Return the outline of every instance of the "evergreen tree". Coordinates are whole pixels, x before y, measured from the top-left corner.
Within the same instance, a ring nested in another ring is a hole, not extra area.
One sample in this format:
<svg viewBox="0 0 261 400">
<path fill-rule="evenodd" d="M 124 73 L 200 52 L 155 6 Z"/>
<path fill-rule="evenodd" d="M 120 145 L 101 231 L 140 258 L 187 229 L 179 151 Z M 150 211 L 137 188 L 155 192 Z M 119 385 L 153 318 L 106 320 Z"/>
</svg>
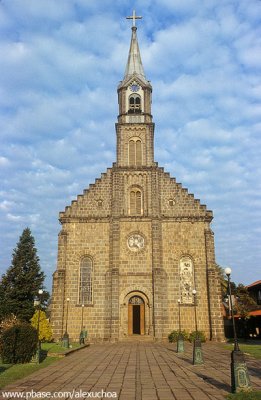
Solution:
<svg viewBox="0 0 261 400">
<path fill-rule="evenodd" d="M 51 341 L 52 337 L 52 331 L 50 323 L 47 318 L 45 312 L 40 310 L 36 310 L 32 318 L 31 319 L 31 324 L 36 330 L 38 327 L 38 319 L 39 321 L 39 340 L 48 342 Z"/>
<path fill-rule="evenodd" d="M 5 308 L 4 290 L 1 280 L 0 283 L 0 322 L 4 319 L 6 315 Z"/>
<path fill-rule="evenodd" d="M 257 308 L 257 304 L 255 300 L 251 297 L 246 287 L 242 284 L 238 284 L 236 291 L 237 304 L 236 306 L 238 314 L 243 318 L 247 318 L 249 316 L 249 312 L 256 309 Z"/>
<path fill-rule="evenodd" d="M 40 288 L 42 288 L 45 276 L 41 270 L 34 239 L 29 228 L 25 228 L 13 253 L 12 264 L 7 271 L 2 277 L 0 284 L 0 295 L 1 299 L 0 310 L 0 317 L 6 316 L 13 314 L 21 320 L 27 321 L 29 322 L 34 313 L 34 299 L 37 295 Z"/>
</svg>

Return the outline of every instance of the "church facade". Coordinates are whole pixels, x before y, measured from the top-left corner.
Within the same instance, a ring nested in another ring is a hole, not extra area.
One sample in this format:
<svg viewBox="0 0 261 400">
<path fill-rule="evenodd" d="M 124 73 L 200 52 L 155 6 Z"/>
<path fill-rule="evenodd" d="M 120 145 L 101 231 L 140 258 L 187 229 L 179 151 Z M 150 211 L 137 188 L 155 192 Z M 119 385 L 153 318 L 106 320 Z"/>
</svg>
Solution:
<svg viewBox="0 0 261 400">
<path fill-rule="evenodd" d="M 223 339 L 223 322 L 221 308 L 221 294 L 214 252 L 214 237 L 210 226 L 213 214 L 154 161 L 154 125 L 151 112 L 152 88 L 144 73 L 137 38 L 137 30 L 134 19 L 128 60 L 124 76 L 118 87 L 119 116 L 116 125 L 117 145 L 116 162 L 68 206 L 60 213 L 59 218 L 62 228 L 59 235 L 57 269 L 53 276 L 52 315 L 53 334 L 57 340 L 67 331 L 71 340 L 77 341 L 82 327 L 86 327 L 90 341 L 115 341 L 139 335 L 156 340 L 164 340 L 172 330 L 179 330 L 179 314 L 181 328 L 190 332 L 195 330 L 195 306 L 197 314 L 197 328 L 204 331 L 208 339 L 219 340 Z M 196 295 L 191 292 L 196 289 Z"/>
</svg>

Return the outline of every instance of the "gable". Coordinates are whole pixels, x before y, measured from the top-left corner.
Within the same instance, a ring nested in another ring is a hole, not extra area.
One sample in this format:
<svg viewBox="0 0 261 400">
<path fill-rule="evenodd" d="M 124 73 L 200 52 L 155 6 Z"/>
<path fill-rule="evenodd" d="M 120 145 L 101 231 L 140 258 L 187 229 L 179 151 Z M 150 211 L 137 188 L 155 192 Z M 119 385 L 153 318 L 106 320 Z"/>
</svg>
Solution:
<svg viewBox="0 0 261 400">
<path fill-rule="evenodd" d="M 141 78 L 141 77 L 134 73 L 134 74 L 123 81 L 121 81 L 118 87 L 118 91 L 121 88 L 126 87 L 126 88 L 132 84 L 134 82 L 141 86 L 142 88 L 147 87 L 151 88 L 151 86 L 149 82 L 142 79 Z"/>
<path fill-rule="evenodd" d="M 110 216 L 111 210 L 111 169 L 107 169 L 107 173 L 102 173 L 100 178 L 96 179 L 94 184 L 90 184 L 88 189 L 83 190 L 83 194 L 77 195 L 77 200 L 73 200 L 70 206 L 66 206 L 65 211 L 59 213 L 59 219 L 61 223 L 66 222 L 67 219 L 77 219 L 104 218 Z"/>
<path fill-rule="evenodd" d="M 182 187 L 182 183 L 177 183 L 175 178 L 170 177 L 170 173 L 164 172 L 164 168 L 160 168 L 161 172 L 161 212 L 163 217 L 169 217 L 193 219 L 193 218 L 198 219 L 202 218 L 210 222 L 213 218 L 213 212 L 207 209 L 206 205 L 200 203 L 200 199 L 195 199 L 193 194 L 188 193 L 188 189 Z"/>
</svg>

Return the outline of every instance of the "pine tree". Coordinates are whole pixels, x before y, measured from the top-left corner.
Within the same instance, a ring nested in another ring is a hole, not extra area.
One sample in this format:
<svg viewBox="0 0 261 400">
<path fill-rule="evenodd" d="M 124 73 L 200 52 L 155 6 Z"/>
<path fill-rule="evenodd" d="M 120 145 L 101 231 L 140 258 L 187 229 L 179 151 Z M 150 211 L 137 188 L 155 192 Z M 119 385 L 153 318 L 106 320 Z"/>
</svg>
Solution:
<svg viewBox="0 0 261 400">
<path fill-rule="evenodd" d="M 238 314 L 243 318 L 245 318 L 249 317 L 249 312 L 256 309 L 257 304 L 255 300 L 251 297 L 247 289 L 244 285 L 240 283 L 237 287 L 236 290 L 236 294 L 237 302 L 236 306 Z"/>
<path fill-rule="evenodd" d="M 13 253 L 12 264 L 2 278 L 0 285 L 0 293 L 1 297 L 0 312 L 1 317 L 13 314 L 21 320 L 27 321 L 29 322 L 34 313 L 34 299 L 37 294 L 39 289 L 42 288 L 45 276 L 41 270 L 34 239 L 29 228 L 25 228 Z"/>
</svg>

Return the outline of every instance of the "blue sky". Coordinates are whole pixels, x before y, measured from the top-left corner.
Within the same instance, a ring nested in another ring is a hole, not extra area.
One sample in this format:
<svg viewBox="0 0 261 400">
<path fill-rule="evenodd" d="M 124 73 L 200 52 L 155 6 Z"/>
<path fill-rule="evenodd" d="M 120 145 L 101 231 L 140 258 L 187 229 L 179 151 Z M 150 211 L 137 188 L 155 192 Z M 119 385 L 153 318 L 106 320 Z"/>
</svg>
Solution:
<svg viewBox="0 0 261 400">
<path fill-rule="evenodd" d="M 115 123 L 118 115 L 117 86 L 124 74 L 131 34 L 131 22 L 124 18 L 135 10 L 144 19 L 137 22 L 139 43 L 145 72 L 153 87 L 153 115 L 155 124 L 155 160 L 214 212 L 212 227 L 215 233 L 216 260 L 219 265 L 232 267 L 232 280 L 248 284 L 260 278 L 260 186 L 261 46 L 261 1 L 203 0 L 141 0 L 137 1 L 115 0 L 1 0 L 0 5 L 0 182 L 0 274 L 4 273 L 11 263 L 12 253 L 24 228 L 29 225 L 35 238 L 42 267 L 47 276 L 46 285 L 50 290 L 52 275 L 56 267 L 57 235 L 60 229 L 58 214 L 67 205 L 115 161 Z"/>
</svg>

